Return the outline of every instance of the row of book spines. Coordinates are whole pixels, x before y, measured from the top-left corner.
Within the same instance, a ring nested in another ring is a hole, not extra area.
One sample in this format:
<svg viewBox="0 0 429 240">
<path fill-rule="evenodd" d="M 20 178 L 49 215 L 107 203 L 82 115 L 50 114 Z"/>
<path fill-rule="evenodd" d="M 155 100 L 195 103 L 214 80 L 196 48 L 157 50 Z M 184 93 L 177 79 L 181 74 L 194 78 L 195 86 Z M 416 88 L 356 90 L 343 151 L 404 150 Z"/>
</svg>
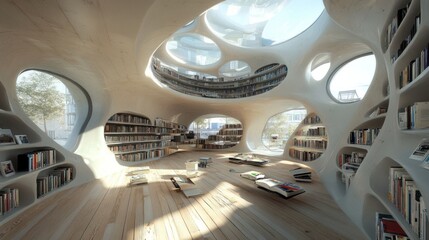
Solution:
<svg viewBox="0 0 429 240">
<path fill-rule="evenodd" d="M 110 136 L 105 136 L 105 140 L 107 143 L 122 142 L 128 142 L 147 141 L 154 141 L 163 139 L 165 137 L 166 140 L 168 140 L 167 137 L 169 136 L 150 135 L 126 135 L 112 136 L 108 135 Z"/>
<path fill-rule="evenodd" d="M 153 149 L 153 150 L 135 153 L 119 154 L 117 156 L 118 159 L 122 161 L 132 162 L 139 161 L 149 160 L 150 159 L 162 157 L 165 155 L 165 149 Z"/>
<path fill-rule="evenodd" d="M 394 219 L 392 215 L 377 212 L 376 215 L 376 238 L 377 240 L 396 239 L 400 240 L 401 239 L 405 239 L 403 240 L 409 239 L 407 235 L 398 222 Z"/>
<path fill-rule="evenodd" d="M 233 142 L 229 142 L 231 143 L 223 144 L 210 143 L 206 143 L 203 145 L 203 149 L 224 149 L 232 147 L 236 145 L 238 143 Z"/>
<path fill-rule="evenodd" d="M 316 116 L 310 116 L 306 117 L 303 121 L 303 124 L 314 124 L 321 123 L 321 120 L 319 116 L 315 115 Z"/>
<path fill-rule="evenodd" d="M 130 114 L 126 114 L 116 113 L 118 114 L 114 114 L 111 118 L 110 116 L 109 121 L 121 122 L 132 123 L 146 124 L 150 125 L 151 123 L 149 119 L 147 118 L 137 116 Z"/>
<path fill-rule="evenodd" d="M 338 166 L 341 167 L 346 163 L 356 164 L 360 164 L 362 163 L 364 159 L 366 154 L 357 152 L 353 152 L 351 153 L 345 153 L 339 154 L 338 159 Z"/>
<path fill-rule="evenodd" d="M 143 146 L 139 146 L 129 145 L 125 146 L 121 145 L 117 146 L 110 146 L 109 149 L 116 154 L 126 154 L 134 152 L 147 151 L 151 151 L 163 148 L 170 146 L 170 144 L 162 143 L 158 143 L 160 144 L 154 144 Z"/>
<path fill-rule="evenodd" d="M 294 139 L 294 146 L 301 147 L 313 148 L 318 149 L 326 149 L 328 144 L 327 140 L 306 140 Z"/>
<path fill-rule="evenodd" d="M 239 129 L 241 130 L 237 130 L 233 129 L 235 130 L 229 129 L 230 130 L 226 129 L 222 129 L 216 134 L 219 135 L 241 135 L 243 134 L 243 130 Z"/>
<path fill-rule="evenodd" d="M 225 124 L 221 127 L 224 129 L 233 129 L 242 128 L 242 125 L 240 124 Z"/>
<path fill-rule="evenodd" d="M 72 168 L 68 167 L 66 168 L 59 168 L 52 171 L 48 176 L 40 177 L 36 180 L 37 188 L 37 197 L 40 197 L 66 184 L 70 182 L 73 178 L 73 172 Z"/>
<path fill-rule="evenodd" d="M 409 34 L 401 43 L 397 52 L 392 55 L 391 58 L 391 63 L 394 63 L 398 58 L 405 50 L 412 40 L 419 29 L 421 25 L 421 20 L 420 13 L 419 15 L 415 17 L 415 22 L 412 27 Z"/>
<path fill-rule="evenodd" d="M 400 129 L 406 130 L 407 129 L 419 129 L 428 128 L 429 126 L 429 102 L 415 102 L 413 105 L 409 106 L 399 109 L 398 114 L 398 120 Z"/>
<path fill-rule="evenodd" d="M 206 97 L 217 98 L 237 98 L 257 95 L 265 92 L 271 89 L 279 84 L 283 80 L 285 76 L 282 76 L 272 80 L 256 83 L 250 85 L 240 86 L 232 88 L 221 88 L 198 86 L 194 84 L 184 83 L 177 81 L 165 78 L 161 76 L 160 77 L 161 82 L 169 86 L 173 89 L 180 92 L 190 95 L 194 95 Z"/>
<path fill-rule="evenodd" d="M 392 203 L 401 213 L 406 221 L 406 222 L 410 224 L 414 232 L 422 239 L 427 239 L 422 237 L 427 235 L 427 209 L 424 201 L 420 191 L 411 177 L 402 167 L 391 167 L 389 171 L 389 181 L 388 198 Z"/>
<path fill-rule="evenodd" d="M 429 45 L 426 45 L 424 49 L 422 50 L 421 51 L 419 56 L 411 61 L 401 72 L 399 75 L 399 88 L 403 88 L 404 87 L 415 80 L 429 65 Z"/>
<path fill-rule="evenodd" d="M 302 129 L 298 131 L 297 131 L 296 135 L 299 136 L 327 136 L 326 129 L 326 127 L 318 127 L 316 128 L 311 128 L 306 130 Z"/>
<path fill-rule="evenodd" d="M 386 32 L 386 46 L 388 46 L 391 42 L 398 28 L 402 22 L 402 21 L 405 17 L 411 4 L 411 1 L 409 1 L 406 6 L 397 10 L 397 14 L 394 16 L 392 20 L 387 27 Z"/>
<path fill-rule="evenodd" d="M 170 133 L 170 129 L 162 127 L 148 126 L 130 126 L 116 125 L 106 124 L 104 129 L 105 133 L 109 133 L 110 132 L 114 133 L 118 132 L 129 133 L 167 133 L 165 134 Z"/>
<path fill-rule="evenodd" d="M 238 79 L 234 82 L 222 81 L 216 78 L 209 81 L 205 81 L 201 79 L 183 75 L 174 70 L 158 64 L 154 60 L 152 65 L 154 70 L 160 73 L 164 73 L 170 76 L 183 81 L 187 81 L 191 83 L 195 83 L 197 85 L 213 84 L 215 86 L 228 87 L 241 86 L 245 84 L 252 84 L 261 81 L 269 79 L 274 78 L 287 72 L 287 67 L 284 65 L 280 65 L 267 69 L 265 72 L 263 71 L 255 76 L 252 76 L 244 78 Z M 197 76 L 199 75 L 194 75 Z"/>
<path fill-rule="evenodd" d="M 56 150 L 52 149 L 50 150 L 45 150 L 32 152 L 24 154 L 19 154 L 17 158 L 17 171 L 32 171 L 51 165 L 56 163 Z"/>
<path fill-rule="evenodd" d="M 358 129 L 351 132 L 350 132 L 348 140 L 349 145 L 350 144 L 355 144 L 368 145 L 372 145 L 380 131 L 380 128 L 370 128 L 366 129 Z"/>
<path fill-rule="evenodd" d="M 241 135 L 209 135 L 208 139 L 206 140 L 213 141 L 240 141 L 241 139 Z"/>
<path fill-rule="evenodd" d="M 319 152 L 317 152 L 303 151 L 295 149 L 289 149 L 289 155 L 294 158 L 303 161 L 312 161 L 317 159 L 318 158 L 323 154 Z"/>
<path fill-rule="evenodd" d="M 3 215 L 10 211 L 11 211 L 16 208 L 19 207 L 20 203 L 19 196 L 19 189 L 17 188 L 4 188 L 0 190 L 0 215 Z"/>
</svg>

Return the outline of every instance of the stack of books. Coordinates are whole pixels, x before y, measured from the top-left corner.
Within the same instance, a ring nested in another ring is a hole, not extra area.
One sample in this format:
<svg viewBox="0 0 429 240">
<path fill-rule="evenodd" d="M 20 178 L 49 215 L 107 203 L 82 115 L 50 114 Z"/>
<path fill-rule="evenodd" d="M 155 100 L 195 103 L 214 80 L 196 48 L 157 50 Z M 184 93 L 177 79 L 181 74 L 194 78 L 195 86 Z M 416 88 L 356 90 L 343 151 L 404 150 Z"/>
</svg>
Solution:
<svg viewBox="0 0 429 240">
<path fill-rule="evenodd" d="M 144 166 L 131 170 L 133 171 L 128 172 L 128 173 L 130 176 L 130 180 L 129 184 L 131 185 L 135 185 L 139 184 L 148 183 L 147 173 L 148 175 L 150 172 L 150 167 L 148 166 Z"/>
<path fill-rule="evenodd" d="M 298 168 L 292 169 L 290 171 L 294 178 L 297 182 L 311 182 L 312 180 L 311 175 L 311 171 L 305 168 L 299 167 Z"/>
</svg>

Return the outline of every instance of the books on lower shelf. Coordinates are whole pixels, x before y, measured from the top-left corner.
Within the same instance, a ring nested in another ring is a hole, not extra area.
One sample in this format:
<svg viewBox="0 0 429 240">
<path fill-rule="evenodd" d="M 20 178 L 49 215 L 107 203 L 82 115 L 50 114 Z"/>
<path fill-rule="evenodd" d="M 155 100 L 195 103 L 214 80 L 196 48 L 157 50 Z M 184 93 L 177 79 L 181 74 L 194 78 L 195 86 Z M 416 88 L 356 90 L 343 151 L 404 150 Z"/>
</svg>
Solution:
<svg viewBox="0 0 429 240">
<path fill-rule="evenodd" d="M 265 178 L 265 175 L 263 173 L 256 171 L 251 170 L 253 171 L 248 171 L 240 174 L 241 177 L 252 180 L 256 180 Z"/>
<path fill-rule="evenodd" d="M 289 171 L 293 176 L 295 180 L 295 181 L 300 182 L 310 182 L 312 181 L 311 176 L 311 171 L 305 168 L 299 167 L 289 170 Z"/>
<path fill-rule="evenodd" d="M 4 188 L 0 190 L 0 215 L 3 215 L 9 212 L 18 207 L 20 202 L 19 197 L 19 189 L 17 188 Z"/>
<path fill-rule="evenodd" d="M 56 168 L 50 172 L 47 176 L 39 176 L 36 181 L 37 189 L 37 197 L 40 197 L 66 184 L 72 181 L 73 177 L 73 171 L 71 167 L 58 167 L 60 168 Z"/>
<path fill-rule="evenodd" d="M 409 239 L 407 235 L 399 224 L 393 217 L 393 215 L 376 212 L 376 239 L 378 240 L 393 239 Z"/>
<path fill-rule="evenodd" d="M 241 164 L 245 164 L 257 166 L 262 166 L 268 163 L 270 161 L 261 158 L 254 154 L 248 153 L 241 153 L 229 158 L 229 161 L 233 163 Z"/>
<path fill-rule="evenodd" d="M 414 181 L 405 169 L 399 166 L 392 166 L 389 170 L 389 175 L 388 198 L 391 203 L 397 208 L 404 218 L 406 222 L 410 225 L 412 229 L 420 239 L 426 239 L 427 233 L 427 223 L 428 225 L 427 209 L 424 201 L 420 191 Z"/>
<path fill-rule="evenodd" d="M 288 182 L 283 182 L 273 178 L 266 178 L 264 179 L 260 179 L 255 181 L 255 182 L 257 186 L 267 190 L 273 192 L 277 193 L 287 198 L 290 198 L 300 194 L 304 193 L 305 191 L 302 187 L 294 183 Z"/>
<path fill-rule="evenodd" d="M 398 109 L 398 122 L 400 129 L 404 130 L 409 129 L 418 129 L 429 128 L 429 102 L 416 102 L 412 105 L 408 106 Z"/>
</svg>

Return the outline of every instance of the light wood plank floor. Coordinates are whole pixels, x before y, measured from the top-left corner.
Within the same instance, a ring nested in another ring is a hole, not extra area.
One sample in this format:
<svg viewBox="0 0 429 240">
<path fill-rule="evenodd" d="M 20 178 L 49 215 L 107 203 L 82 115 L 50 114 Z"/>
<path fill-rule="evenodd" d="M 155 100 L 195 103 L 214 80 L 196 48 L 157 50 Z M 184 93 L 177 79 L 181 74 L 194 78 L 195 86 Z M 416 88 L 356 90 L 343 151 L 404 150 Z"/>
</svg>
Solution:
<svg viewBox="0 0 429 240">
<path fill-rule="evenodd" d="M 365 237 L 336 205 L 315 176 L 313 183 L 299 183 L 306 189 L 305 193 L 289 199 L 285 199 L 276 194 L 257 188 L 253 182 L 239 177 L 239 172 L 254 170 L 262 171 L 269 177 L 293 181 L 287 170 L 295 167 L 287 161 L 271 159 L 270 164 L 264 167 L 257 167 L 246 165 L 238 165 L 228 162 L 228 157 L 234 153 L 198 152 L 179 152 L 160 160 L 146 163 L 151 169 L 149 176 L 149 183 L 135 186 L 127 186 L 129 179 L 127 173 L 132 167 L 112 176 L 53 194 L 0 227 L 0 239 L 160 239 L 331 239 L 365 239 Z M 204 194 L 197 197 L 186 198 L 182 192 L 175 190 L 169 179 L 172 175 L 185 174 L 185 161 L 198 158 L 201 156 L 212 156 L 213 162 L 206 168 L 200 168 L 200 176 L 193 179 L 202 190 Z"/>
</svg>

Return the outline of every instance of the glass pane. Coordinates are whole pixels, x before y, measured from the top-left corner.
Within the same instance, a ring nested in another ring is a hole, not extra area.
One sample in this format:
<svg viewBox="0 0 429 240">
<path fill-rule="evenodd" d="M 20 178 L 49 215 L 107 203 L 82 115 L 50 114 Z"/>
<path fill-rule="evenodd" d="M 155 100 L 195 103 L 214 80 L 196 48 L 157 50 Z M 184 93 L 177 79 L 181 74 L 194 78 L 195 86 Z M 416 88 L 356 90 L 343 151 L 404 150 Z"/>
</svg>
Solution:
<svg viewBox="0 0 429 240">
<path fill-rule="evenodd" d="M 69 139 L 70 135 L 75 127 L 77 115 L 76 108 L 76 102 L 69 89 L 58 77 L 41 71 L 29 70 L 20 74 L 17 80 L 17 94 L 19 103 L 24 111 L 33 122 L 51 138 L 61 145 L 65 145 Z"/>
<path fill-rule="evenodd" d="M 376 63 L 375 56 L 371 54 L 351 60 L 337 70 L 334 74 L 330 81 L 329 86 L 330 93 L 334 98 L 340 102 L 346 103 L 355 102 L 361 100 L 365 95 L 373 79 L 376 67 Z"/>
</svg>

